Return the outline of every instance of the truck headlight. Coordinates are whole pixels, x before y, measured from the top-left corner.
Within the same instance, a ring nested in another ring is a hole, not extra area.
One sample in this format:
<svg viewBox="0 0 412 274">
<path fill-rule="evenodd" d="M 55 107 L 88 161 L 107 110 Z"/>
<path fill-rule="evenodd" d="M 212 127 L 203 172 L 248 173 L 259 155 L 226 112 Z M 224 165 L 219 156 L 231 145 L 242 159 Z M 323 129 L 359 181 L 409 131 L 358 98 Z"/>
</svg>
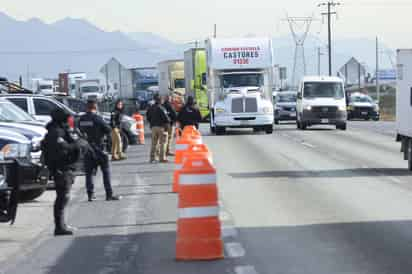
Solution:
<svg viewBox="0 0 412 274">
<path fill-rule="evenodd" d="M 341 106 L 338 106 L 339 111 L 346 111 L 347 109 L 348 108 L 344 105 L 339 105 Z"/>
<path fill-rule="evenodd" d="M 30 154 L 31 145 L 29 144 L 9 144 L 5 146 L 0 150 L 0 160 L 11 160 L 19 158 L 28 158 Z"/>
<path fill-rule="evenodd" d="M 215 110 L 216 114 L 220 114 L 225 112 L 225 109 L 223 108 L 216 108 Z"/>
<path fill-rule="evenodd" d="M 312 110 L 312 106 L 308 105 L 306 107 L 305 105 L 305 110 L 310 111 Z"/>
<path fill-rule="evenodd" d="M 347 110 L 350 111 L 354 110 L 353 109 L 353 106 L 347 106 Z"/>
<path fill-rule="evenodd" d="M 273 113 L 273 108 L 267 107 L 265 107 L 262 109 L 265 114 L 269 114 Z"/>
</svg>

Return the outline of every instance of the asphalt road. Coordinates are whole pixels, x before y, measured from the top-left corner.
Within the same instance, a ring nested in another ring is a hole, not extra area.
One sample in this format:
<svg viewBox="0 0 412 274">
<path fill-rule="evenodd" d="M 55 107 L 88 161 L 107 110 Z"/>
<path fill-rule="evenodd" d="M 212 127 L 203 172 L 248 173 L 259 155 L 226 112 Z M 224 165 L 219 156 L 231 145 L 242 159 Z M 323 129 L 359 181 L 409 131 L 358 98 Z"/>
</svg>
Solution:
<svg viewBox="0 0 412 274">
<path fill-rule="evenodd" d="M 115 190 L 125 198 L 119 202 L 103 202 L 104 193 L 99 183 L 99 201 L 88 204 L 82 186 L 77 188 L 70 210 L 70 222 L 79 228 L 75 237 L 53 238 L 52 229 L 43 223 L 38 225 L 42 230 L 34 244 L 28 241 L 13 258 L 2 262 L 0 273 L 60 273 L 134 273 L 173 274 L 222 273 L 251 274 L 255 273 L 310 274 L 351 273 L 372 274 L 412 274 L 412 173 L 408 172 L 392 133 L 387 130 L 391 125 L 373 122 L 351 122 L 347 131 L 339 131 L 326 127 L 315 127 L 305 131 L 297 131 L 294 125 L 279 125 L 273 135 L 257 134 L 244 130 L 232 131 L 226 136 L 209 136 L 206 127 L 202 128 L 205 142 L 211 150 L 218 173 L 225 259 L 220 261 L 183 263 L 174 261 L 177 196 L 170 192 L 172 165 L 148 165 L 148 146 L 133 147 L 126 162 L 115 163 L 113 167 Z M 50 207 L 41 212 L 49 212 Z"/>
</svg>

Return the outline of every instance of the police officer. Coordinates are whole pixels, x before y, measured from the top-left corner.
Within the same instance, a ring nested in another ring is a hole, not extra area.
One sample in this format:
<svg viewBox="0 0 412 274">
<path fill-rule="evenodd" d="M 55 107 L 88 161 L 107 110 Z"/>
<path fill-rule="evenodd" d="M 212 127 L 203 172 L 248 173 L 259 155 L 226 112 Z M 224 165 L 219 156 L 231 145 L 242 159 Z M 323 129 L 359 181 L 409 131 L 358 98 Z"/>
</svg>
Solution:
<svg viewBox="0 0 412 274">
<path fill-rule="evenodd" d="M 166 158 L 166 146 L 168 135 L 167 130 L 170 124 L 170 119 L 165 108 L 164 108 L 162 104 L 162 100 L 160 96 L 156 95 L 154 98 L 155 104 L 149 108 L 146 115 L 151 127 L 152 135 L 152 140 L 150 156 L 150 163 L 156 163 L 156 157 L 159 152 L 159 159 L 161 163 L 168 163 L 168 160 Z"/>
<path fill-rule="evenodd" d="M 46 127 L 48 132 L 42 144 L 43 159 L 54 179 L 56 192 L 56 199 L 54 205 L 55 236 L 68 235 L 73 235 L 73 229 L 65 224 L 65 209 L 70 199 L 70 193 L 74 179 L 73 170 L 74 172 L 74 164 L 79 160 L 80 152 L 80 147 L 71 136 L 70 127 L 68 123 L 69 114 L 61 109 L 55 109 L 51 114 L 52 120 Z"/>
<path fill-rule="evenodd" d="M 109 156 L 104 150 L 104 137 L 110 135 L 111 129 L 99 115 L 97 115 L 97 104 L 95 100 L 89 100 L 87 103 L 87 113 L 81 116 L 79 124 L 80 129 L 86 136 L 92 150 L 85 156 L 86 185 L 88 200 L 91 202 L 96 199 L 94 191 L 94 183 L 93 181 L 99 165 L 103 175 L 103 181 L 106 194 L 106 200 L 111 201 L 118 200 L 122 197 L 113 195 L 113 192 L 111 184 L 111 177 Z"/>
<path fill-rule="evenodd" d="M 175 110 L 170 102 L 170 96 L 166 95 L 168 96 L 164 96 L 164 99 L 163 106 L 166 110 L 170 120 L 170 122 L 167 128 L 168 138 L 167 137 L 166 151 L 166 155 L 169 156 L 174 156 L 174 155 L 171 150 L 171 148 L 173 140 L 174 126 L 177 118 L 177 114 Z"/>
<path fill-rule="evenodd" d="M 183 108 L 179 113 L 177 119 L 181 129 L 184 129 L 185 126 L 192 125 L 196 126 L 196 128 L 199 128 L 199 123 L 200 123 L 202 119 L 201 114 L 199 110 L 195 105 L 194 97 L 190 96 L 189 96 L 186 104 Z"/>
</svg>

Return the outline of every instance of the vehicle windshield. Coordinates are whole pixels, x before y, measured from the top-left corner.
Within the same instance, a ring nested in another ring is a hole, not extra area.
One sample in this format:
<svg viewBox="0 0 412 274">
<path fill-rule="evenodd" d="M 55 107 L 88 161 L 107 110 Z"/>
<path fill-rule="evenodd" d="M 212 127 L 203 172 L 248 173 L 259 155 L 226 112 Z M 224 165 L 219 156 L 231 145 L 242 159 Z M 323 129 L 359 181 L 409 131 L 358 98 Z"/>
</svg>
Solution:
<svg viewBox="0 0 412 274">
<path fill-rule="evenodd" d="M 175 79 L 175 88 L 185 88 L 185 83 L 184 79 Z"/>
<path fill-rule="evenodd" d="M 99 87 L 95 86 L 84 86 L 86 87 L 82 87 L 81 90 L 82 93 L 99 93 L 100 91 Z"/>
<path fill-rule="evenodd" d="M 297 100 L 297 95 L 295 94 L 279 94 L 277 100 L 277 102 L 282 103 L 295 103 Z"/>
<path fill-rule="evenodd" d="M 46 90 L 46 89 L 50 90 L 54 88 L 50 85 L 40 85 L 39 89 L 40 88 L 42 90 Z"/>
<path fill-rule="evenodd" d="M 351 101 L 355 103 L 373 103 L 373 101 L 371 97 L 367 96 L 353 96 L 355 97 L 351 97 Z"/>
<path fill-rule="evenodd" d="M 342 84 L 338 82 L 307 82 L 305 83 L 304 84 L 304 98 L 333 98 L 340 99 L 344 98 L 344 93 Z"/>
<path fill-rule="evenodd" d="M 251 74 L 227 74 L 222 76 L 222 80 L 223 88 L 242 87 L 259 87 L 263 86 L 263 74 L 253 73 L 249 73 Z"/>
<path fill-rule="evenodd" d="M 137 83 L 136 85 L 136 89 L 140 91 L 144 91 L 148 89 L 148 88 L 152 86 L 156 86 L 158 85 L 158 81 L 153 81 L 151 82 L 145 82 Z"/>
<path fill-rule="evenodd" d="M 6 102 L 1 102 L 0 105 L 0 121 L 17 122 L 27 122 L 35 120 L 28 114 L 12 103 Z"/>
</svg>

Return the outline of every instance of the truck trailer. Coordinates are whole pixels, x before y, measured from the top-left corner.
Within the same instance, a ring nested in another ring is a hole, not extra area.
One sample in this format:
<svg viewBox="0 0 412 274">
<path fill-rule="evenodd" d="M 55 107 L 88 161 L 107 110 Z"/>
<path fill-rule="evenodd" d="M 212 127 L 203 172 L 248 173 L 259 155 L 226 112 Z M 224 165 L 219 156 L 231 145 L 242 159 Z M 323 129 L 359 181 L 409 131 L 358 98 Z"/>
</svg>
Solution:
<svg viewBox="0 0 412 274">
<path fill-rule="evenodd" d="M 397 82 L 396 111 L 397 140 L 397 141 L 401 142 L 401 151 L 404 155 L 404 160 L 408 160 L 408 169 L 412 172 L 412 125 L 411 121 L 412 113 L 412 49 L 401 49 L 397 51 L 397 65 L 398 69 Z"/>
<path fill-rule="evenodd" d="M 207 67 L 206 60 L 206 50 L 203 48 L 193 48 L 186 51 L 184 55 L 185 86 L 186 92 L 186 96 L 192 96 L 196 101 L 200 111 L 203 119 L 205 120 L 209 118 L 209 108 L 207 91 L 206 78 Z"/>
<path fill-rule="evenodd" d="M 169 60 L 158 63 L 159 79 L 159 91 L 160 95 L 170 95 L 172 98 L 172 103 L 178 112 L 183 106 L 185 93 L 184 67 L 184 60 Z"/>
<path fill-rule="evenodd" d="M 274 113 L 272 100 L 273 74 L 273 53 L 271 40 L 267 38 L 218 39 L 213 39 L 206 40 L 207 64 L 207 82 L 209 105 L 211 111 L 210 130 L 218 135 L 224 134 L 227 128 L 251 128 L 255 131 L 265 131 L 268 135 L 273 132 Z"/>
</svg>

